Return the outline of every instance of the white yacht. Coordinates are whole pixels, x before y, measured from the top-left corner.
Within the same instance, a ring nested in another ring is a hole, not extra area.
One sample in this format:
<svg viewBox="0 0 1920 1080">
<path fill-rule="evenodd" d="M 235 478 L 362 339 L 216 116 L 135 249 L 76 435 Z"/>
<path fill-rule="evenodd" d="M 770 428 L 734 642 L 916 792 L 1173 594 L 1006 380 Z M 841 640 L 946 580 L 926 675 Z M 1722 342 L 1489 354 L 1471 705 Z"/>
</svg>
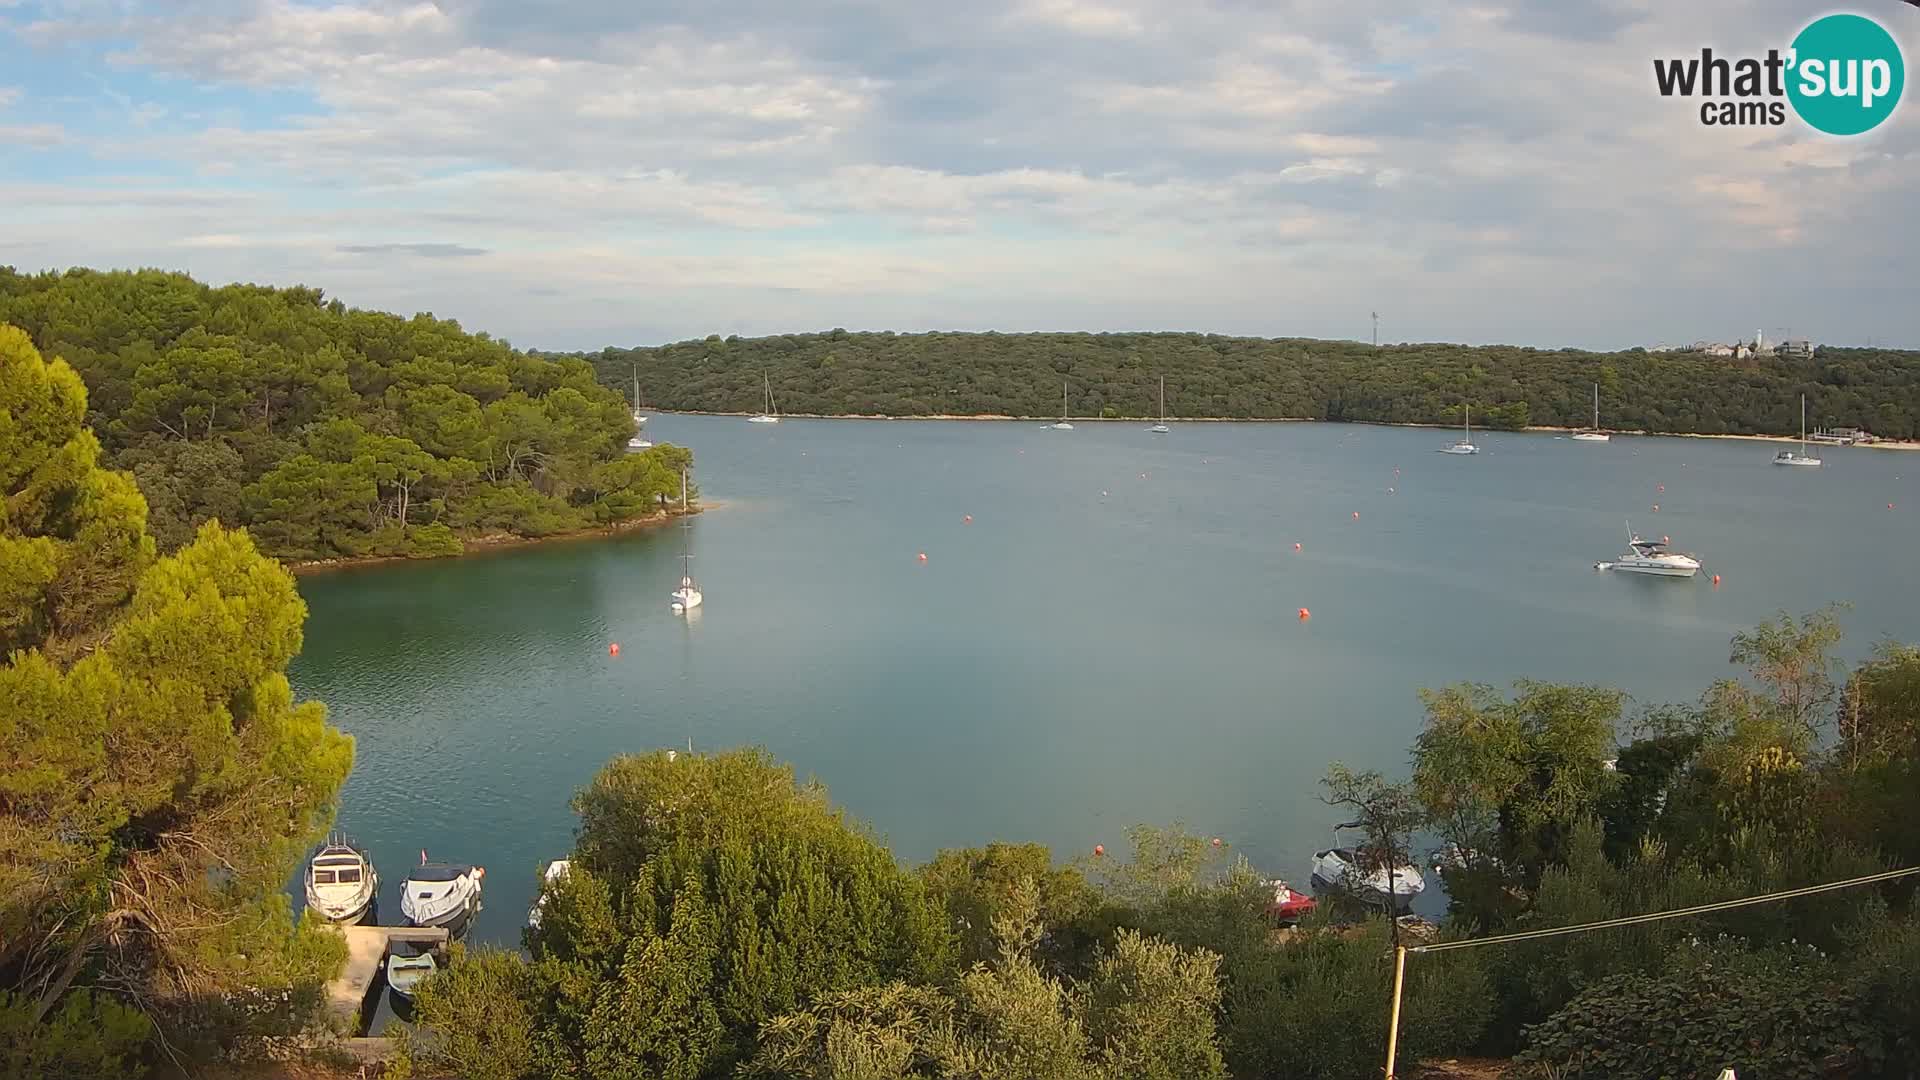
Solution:
<svg viewBox="0 0 1920 1080">
<path fill-rule="evenodd" d="M 762 413 L 749 418 L 749 422 L 760 423 L 779 423 L 779 418 L 771 395 L 770 382 L 770 377 L 763 374 L 763 382 L 764 396 Z"/>
<path fill-rule="evenodd" d="M 1349 895 L 1369 906 L 1384 908 L 1391 907 L 1396 914 L 1406 914 L 1414 899 L 1425 889 L 1425 878 L 1417 868 L 1409 864 L 1391 868 L 1378 868 L 1369 874 L 1360 867 L 1359 857 L 1353 848 L 1335 847 L 1316 852 L 1312 866 L 1310 881 L 1313 888 L 1323 893 Z M 1347 823 L 1337 826 L 1335 830 L 1356 828 L 1360 823 Z"/>
<path fill-rule="evenodd" d="M 1148 429 L 1152 433 L 1169 433 L 1170 429 L 1166 422 L 1166 414 L 1164 384 L 1164 376 L 1161 376 L 1159 386 L 1160 422 Z"/>
<path fill-rule="evenodd" d="M 1593 424 L 1591 428 L 1574 432 L 1570 438 L 1575 441 L 1596 442 L 1610 442 L 1610 435 L 1600 428 L 1599 417 L 1599 402 L 1598 385 L 1594 383 L 1593 416 Z"/>
<path fill-rule="evenodd" d="M 1779 451 L 1773 460 L 1773 464 L 1783 466 L 1801 466 L 1818 467 L 1823 465 L 1823 460 L 1817 456 L 1810 455 L 1807 450 L 1805 395 L 1801 394 L 1801 428 L 1800 447 L 1797 452 L 1790 449 Z"/>
<path fill-rule="evenodd" d="M 306 906 L 330 922 L 355 923 L 365 917 L 374 904 L 378 893 L 378 876 L 371 861 L 363 850 L 341 835 L 334 833 L 310 860 L 305 886 Z"/>
<path fill-rule="evenodd" d="M 1073 430 L 1074 426 L 1067 420 L 1068 386 L 1067 382 L 1063 380 L 1062 418 L 1059 422 L 1046 426 L 1054 430 Z"/>
<path fill-rule="evenodd" d="M 563 859 L 550 862 L 544 870 L 540 892 L 528 912 L 527 926 L 536 929 L 541 925 L 542 912 L 547 898 L 547 885 L 560 880 L 566 876 L 570 867 L 570 860 Z"/>
<path fill-rule="evenodd" d="M 1629 522 L 1628 529 L 1630 550 L 1610 563 L 1597 563 L 1595 569 L 1606 569 L 1657 576 L 1680 577 L 1693 577 L 1701 568 L 1701 562 L 1692 554 L 1669 551 L 1665 541 L 1644 540 L 1632 531 Z"/>
<path fill-rule="evenodd" d="M 472 865 L 427 862 L 423 851 L 423 863 L 411 869 L 403 885 L 401 912 L 408 926 L 444 926 L 455 936 L 463 932 L 481 907 L 481 890 L 484 868 Z"/>
<path fill-rule="evenodd" d="M 1460 455 L 1479 453 L 1479 448 L 1471 442 L 1470 405 L 1466 405 L 1465 432 L 1462 439 L 1450 446 L 1439 448 L 1439 452 Z"/>
</svg>

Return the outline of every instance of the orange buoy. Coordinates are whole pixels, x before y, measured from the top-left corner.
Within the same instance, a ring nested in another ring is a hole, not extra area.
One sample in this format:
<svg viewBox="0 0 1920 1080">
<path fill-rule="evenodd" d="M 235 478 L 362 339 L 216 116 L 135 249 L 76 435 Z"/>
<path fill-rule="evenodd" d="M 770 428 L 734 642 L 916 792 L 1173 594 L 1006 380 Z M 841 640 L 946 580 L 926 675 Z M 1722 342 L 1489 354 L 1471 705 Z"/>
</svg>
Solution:
<svg viewBox="0 0 1920 1080">
<path fill-rule="evenodd" d="M 1713 585 L 1717 587 L 1721 582 L 1721 576 L 1717 574 L 1714 574 L 1711 579 Z"/>
<path fill-rule="evenodd" d="M 1217 848 L 1222 846 L 1222 840 L 1218 837 L 1212 838 L 1212 846 Z"/>
<path fill-rule="evenodd" d="M 1299 552 L 1303 549 L 1301 543 L 1297 542 L 1293 544 L 1293 549 L 1295 552 Z"/>
<path fill-rule="evenodd" d="M 1096 844 L 1094 847 L 1093 852 L 1096 857 L 1104 856 L 1104 846 L 1100 844 Z"/>
<path fill-rule="evenodd" d="M 1311 618 L 1309 609 L 1302 607 L 1298 609 L 1298 620 L 1305 621 Z"/>
<path fill-rule="evenodd" d="M 620 647 L 618 643 L 611 643 L 608 647 L 608 652 L 610 656 L 618 656 L 620 651 Z"/>
<path fill-rule="evenodd" d="M 971 514 L 963 516 L 963 524 L 971 524 L 972 520 Z"/>
<path fill-rule="evenodd" d="M 925 563 L 928 558 L 927 554 L 923 551 L 918 554 L 918 561 Z"/>
</svg>

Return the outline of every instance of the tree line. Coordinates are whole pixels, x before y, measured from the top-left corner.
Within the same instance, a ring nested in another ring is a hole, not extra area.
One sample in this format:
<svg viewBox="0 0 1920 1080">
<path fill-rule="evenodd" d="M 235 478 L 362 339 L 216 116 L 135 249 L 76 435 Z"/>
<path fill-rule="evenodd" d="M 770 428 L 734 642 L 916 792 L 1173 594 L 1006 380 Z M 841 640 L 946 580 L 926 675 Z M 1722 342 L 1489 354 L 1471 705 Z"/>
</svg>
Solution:
<svg viewBox="0 0 1920 1080">
<path fill-rule="evenodd" d="M 835 331 L 750 338 L 715 336 L 660 346 L 571 354 L 590 362 L 605 385 L 627 388 L 637 372 L 647 403 L 666 410 L 758 412 L 766 378 L 783 412 L 829 415 L 1059 415 L 1063 382 L 1074 417 L 1156 417 L 1160 379 L 1165 378 L 1168 413 L 1178 417 L 1458 424 L 1469 405 L 1476 424 L 1511 429 L 1535 425 L 1582 427 L 1592 422 L 1592 386 L 1600 386 L 1603 428 L 1662 433 L 1789 435 L 1798 432 L 1798 395 L 1805 393 L 1813 426 L 1856 426 L 1892 439 L 1920 438 L 1920 351 L 1821 347 L 1810 358 L 1768 357 L 1741 361 L 1680 352 L 1550 350 L 1432 343 L 1373 346 L 1358 342 L 1180 333 L 856 333 Z"/>
<path fill-rule="evenodd" d="M 591 366 L 579 360 L 536 357 L 427 313 L 408 318 L 349 308 L 311 288 L 209 287 L 183 275 L 156 271 L 20 274 L 0 266 L 0 322 L 24 329 L 42 353 L 63 358 L 87 384 L 88 417 L 110 467 L 130 472 L 147 502 L 151 532 L 163 552 L 188 544 L 206 520 L 245 526 L 266 553 L 297 560 L 378 555 L 430 556 L 459 553 L 465 539 L 490 535 L 536 537 L 649 515 L 678 494 L 689 451 L 664 445 L 632 455 L 623 451 L 635 428 L 623 396 L 598 384 Z"/>
</svg>

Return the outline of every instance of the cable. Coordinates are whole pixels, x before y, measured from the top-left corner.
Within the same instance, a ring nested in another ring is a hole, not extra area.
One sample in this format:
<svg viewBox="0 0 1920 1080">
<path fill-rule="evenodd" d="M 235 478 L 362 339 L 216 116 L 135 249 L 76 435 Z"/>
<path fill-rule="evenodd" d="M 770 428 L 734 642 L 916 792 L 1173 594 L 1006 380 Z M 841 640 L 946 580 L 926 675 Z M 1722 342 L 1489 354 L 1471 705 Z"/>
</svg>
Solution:
<svg viewBox="0 0 1920 1080">
<path fill-rule="evenodd" d="M 1484 938 L 1469 939 L 1409 947 L 1408 952 L 1429 953 L 1506 943 L 1664 920 L 1795 898 L 1833 890 L 1886 881 L 1920 873 L 1920 866 L 1763 895 L 1707 904 L 1664 912 L 1650 913 L 1570 926 L 1527 931 Z"/>
</svg>

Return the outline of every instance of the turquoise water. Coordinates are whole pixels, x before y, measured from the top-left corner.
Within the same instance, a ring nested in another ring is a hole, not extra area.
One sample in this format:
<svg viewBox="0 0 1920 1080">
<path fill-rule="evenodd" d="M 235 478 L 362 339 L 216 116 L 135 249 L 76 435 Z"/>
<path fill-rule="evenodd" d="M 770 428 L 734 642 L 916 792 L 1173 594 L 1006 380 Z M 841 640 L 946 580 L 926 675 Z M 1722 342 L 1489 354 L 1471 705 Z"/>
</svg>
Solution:
<svg viewBox="0 0 1920 1080">
<path fill-rule="evenodd" d="M 690 621 L 668 611 L 684 536 L 675 528 L 428 563 L 373 567 L 301 579 L 312 612 L 293 682 L 358 740 L 339 825 L 369 845 L 383 873 L 383 915 L 397 918 L 399 881 L 420 852 L 489 867 L 477 938 L 516 942 L 540 866 L 571 847 L 570 794 L 614 753 L 759 743 L 818 779 L 908 860 L 996 839 L 1045 841 L 1064 857 L 1119 843 L 1129 823 L 1182 820 L 1298 884 L 1337 815 L 1317 799 L 1329 761 L 1403 772 L 1424 685 L 1531 678 L 1615 684 L 1645 703 L 1689 698 L 1726 673 L 1728 636 L 1773 612 L 1850 600 L 1848 655 L 1861 655 L 1880 637 L 1918 638 L 1920 453 L 1829 448 L 1824 470 L 1774 468 L 1771 443 L 1630 437 L 1589 445 L 1541 434 L 1478 433 L 1479 457 L 1436 455 L 1452 432 L 1327 424 L 1184 424 L 1159 437 L 1139 423 L 1086 423 L 1059 433 L 1032 422 L 820 421 L 658 416 L 647 433 L 695 449 L 698 481 L 714 506 L 686 531 L 707 603 Z M 1698 580 L 1650 580 L 1591 569 L 1622 551 L 1626 519 L 1706 561 Z"/>
</svg>

